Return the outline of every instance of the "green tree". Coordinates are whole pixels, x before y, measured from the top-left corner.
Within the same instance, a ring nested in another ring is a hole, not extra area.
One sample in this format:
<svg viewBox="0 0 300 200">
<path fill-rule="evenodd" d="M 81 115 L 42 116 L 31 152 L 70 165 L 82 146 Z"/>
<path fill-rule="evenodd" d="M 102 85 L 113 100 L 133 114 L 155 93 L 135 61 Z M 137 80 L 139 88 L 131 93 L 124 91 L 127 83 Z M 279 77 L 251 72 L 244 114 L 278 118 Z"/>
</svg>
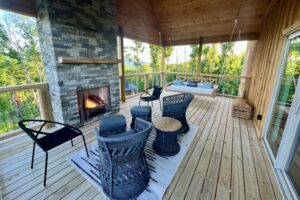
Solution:
<svg viewBox="0 0 300 200">
<path fill-rule="evenodd" d="M 139 72 L 140 68 L 141 70 L 142 65 L 140 55 L 141 54 L 144 52 L 145 48 L 142 42 L 138 41 L 135 40 L 134 42 L 134 46 L 130 47 L 130 48 L 133 53 L 133 58 L 134 64 Z"/>
<path fill-rule="evenodd" d="M 197 68 L 198 56 L 199 50 L 199 46 L 197 45 L 191 45 L 191 50 L 192 48 L 190 55 L 190 68 L 191 72 L 196 72 Z"/>
</svg>

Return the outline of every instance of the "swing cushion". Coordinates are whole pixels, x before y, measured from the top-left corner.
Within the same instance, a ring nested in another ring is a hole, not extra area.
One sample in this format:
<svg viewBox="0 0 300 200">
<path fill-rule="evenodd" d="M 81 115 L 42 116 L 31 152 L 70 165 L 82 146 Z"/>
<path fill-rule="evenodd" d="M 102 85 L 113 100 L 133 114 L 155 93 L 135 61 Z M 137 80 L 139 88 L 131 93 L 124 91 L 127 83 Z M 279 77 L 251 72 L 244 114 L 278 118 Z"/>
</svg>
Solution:
<svg viewBox="0 0 300 200">
<path fill-rule="evenodd" d="M 173 85 L 182 86 L 183 85 L 183 81 L 181 80 L 175 80 L 173 83 Z"/>
<path fill-rule="evenodd" d="M 188 81 L 187 84 L 187 86 L 192 87 L 197 87 L 197 82 L 195 81 Z"/>
<path fill-rule="evenodd" d="M 170 90 L 186 93 L 198 94 L 201 95 L 201 94 L 206 95 L 212 95 L 214 91 L 214 89 L 210 89 L 197 87 L 181 86 L 171 85 L 169 87 L 168 85 L 168 90 Z"/>
<path fill-rule="evenodd" d="M 198 82 L 197 87 L 208 89 L 212 89 L 213 87 L 214 86 L 210 83 L 199 83 Z"/>
</svg>

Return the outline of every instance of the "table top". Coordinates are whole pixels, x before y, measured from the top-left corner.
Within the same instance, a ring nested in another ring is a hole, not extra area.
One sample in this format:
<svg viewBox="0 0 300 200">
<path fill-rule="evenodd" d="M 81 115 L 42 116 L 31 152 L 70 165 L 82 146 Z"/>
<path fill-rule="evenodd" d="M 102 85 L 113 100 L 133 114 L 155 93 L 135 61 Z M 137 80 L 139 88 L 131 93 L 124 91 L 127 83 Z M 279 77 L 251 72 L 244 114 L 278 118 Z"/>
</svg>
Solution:
<svg viewBox="0 0 300 200">
<path fill-rule="evenodd" d="M 169 117 L 161 117 L 159 118 L 153 122 L 154 127 L 162 131 L 174 132 L 179 130 L 180 129 L 182 125 L 180 121 L 176 119 Z"/>
</svg>

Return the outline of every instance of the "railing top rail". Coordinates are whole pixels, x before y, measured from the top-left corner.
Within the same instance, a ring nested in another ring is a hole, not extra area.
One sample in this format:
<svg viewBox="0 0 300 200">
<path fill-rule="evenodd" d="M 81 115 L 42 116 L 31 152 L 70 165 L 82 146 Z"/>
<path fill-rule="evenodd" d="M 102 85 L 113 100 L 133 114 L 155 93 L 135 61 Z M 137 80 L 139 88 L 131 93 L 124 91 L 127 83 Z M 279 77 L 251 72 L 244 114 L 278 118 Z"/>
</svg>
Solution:
<svg viewBox="0 0 300 200">
<path fill-rule="evenodd" d="M 0 87 L 0 93 L 11 92 L 19 91 L 23 90 L 38 89 L 39 89 L 48 85 L 48 83 L 38 83 L 34 84 L 30 84 L 22 85 L 8 86 L 4 86 Z"/>
<path fill-rule="evenodd" d="M 250 79 L 253 77 L 249 76 L 233 75 L 229 75 L 213 74 L 199 74 L 199 76 L 209 77 L 216 78 L 224 77 L 225 78 L 241 78 Z M 180 75 L 195 76 L 195 77 L 198 76 L 194 73 L 177 72 L 176 72 L 163 72 L 166 74 L 173 74 Z"/>
<path fill-rule="evenodd" d="M 161 72 L 149 72 L 147 73 L 139 73 L 129 74 L 125 74 L 125 77 L 131 77 L 140 76 L 153 75 L 157 75 L 163 73 Z M 122 77 L 120 74 L 119 77 Z"/>
</svg>

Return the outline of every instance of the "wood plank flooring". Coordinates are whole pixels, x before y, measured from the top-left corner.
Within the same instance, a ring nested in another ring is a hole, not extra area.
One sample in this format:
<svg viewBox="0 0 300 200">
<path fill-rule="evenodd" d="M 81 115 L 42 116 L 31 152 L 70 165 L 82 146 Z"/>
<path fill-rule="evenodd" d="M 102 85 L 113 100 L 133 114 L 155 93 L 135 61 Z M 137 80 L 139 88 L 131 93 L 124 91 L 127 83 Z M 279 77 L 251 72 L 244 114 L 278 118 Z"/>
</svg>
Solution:
<svg viewBox="0 0 300 200">
<path fill-rule="evenodd" d="M 197 96 L 192 102 L 187 112 L 188 123 L 199 126 L 199 130 L 169 187 L 164 195 L 164 199 L 225 199 L 240 200 L 244 199 L 269 200 L 278 200 L 282 198 L 264 149 L 257 137 L 252 121 L 231 117 L 232 99 L 223 97 L 210 98 Z M 23 200 L 32 199 L 105 199 L 107 198 L 88 182 L 67 162 L 66 158 L 83 147 L 82 140 L 78 138 L 74 140 L 74 147 L 67 143 L 49 152 L 49 157 L 47 187 L 43 187 L 44 153 L 38 148 L 36 153 L 34 169 L 30 169 L 32 142 L 26 135 L 22 135 L 0 142 L 0 199 L 19 199 Z M 120 113 L 126 116 L 128 125 L 131 119 L 130 112 L 131 107 L 138 104 L 138 96 L 122 104 Z M 95 142 L 93 130 L 99 123 L 93 123 L 82 128 L 88 143 Z M 158 118 L 161 114 L 157 101 L 153 109 L 153 118 Z M 170 91 L 163 94 L 170 95 Z"/>
</svg>

